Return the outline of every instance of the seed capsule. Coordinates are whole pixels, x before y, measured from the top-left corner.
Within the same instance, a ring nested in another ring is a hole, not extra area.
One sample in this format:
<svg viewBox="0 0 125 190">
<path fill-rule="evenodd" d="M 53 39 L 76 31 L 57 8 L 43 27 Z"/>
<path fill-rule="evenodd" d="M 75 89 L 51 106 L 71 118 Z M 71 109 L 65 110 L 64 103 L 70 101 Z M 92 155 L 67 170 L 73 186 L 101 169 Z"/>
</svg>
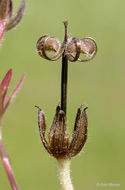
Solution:
<svg viewBox="0 0 125 190">
<path fill-rule="evenodd" d="M 62 54 L 62 49 L 60 47 L 60 42 L 55 38 L 48 35 L 47 35 L 40 37 L 38 41 L 37 42 L 37 46 L 36 44 L 38 54 L 42 57 L 46 59 L 54 61 L 55 60 L 59 58 Z M 57 53 L 57 57 L 56 55 L 52 57 L 48 57 L 48 54 L 47 56 L 46 51 L 51 52 Z"/>
<path fill-rule="evenodd" d="M 95 50 L 95 43 L 93 43 L 92 39 L 88 38 L 84 38 L 80 40 L 81 42 L 81 53 L 86 54 L 93 54 Z"/>
</svg>

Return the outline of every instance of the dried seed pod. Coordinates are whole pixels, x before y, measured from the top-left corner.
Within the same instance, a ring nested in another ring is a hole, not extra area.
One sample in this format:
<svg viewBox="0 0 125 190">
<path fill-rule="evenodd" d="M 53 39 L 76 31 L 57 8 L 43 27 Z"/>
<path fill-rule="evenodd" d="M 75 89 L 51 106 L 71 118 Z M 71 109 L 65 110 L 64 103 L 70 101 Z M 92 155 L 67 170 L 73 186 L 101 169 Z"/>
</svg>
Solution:
<svg viewBox="0 0 125 190">
<path fill-rule="evenodd" d="M 47 39 L 45 45 L 45 50 L 50 51 L 57 52 L 59 50 L 60 46 L 60 44 L 58 40 L 53 37 L 51 37 Z"/>
<path fill-rule="evenodd" d="M 72 37 L 69 35 L 68 34 L 68 39 L 66 44 L 66 48 L 65 51 L 69 61 L 73 62 L 77 61 L 80 55 L 80 52 L 81 50 L 80 47 L 81 49 L 80 44 L 79 42 L 80 42 L 78 38 Z"/>
<path fill-rule="evenodd" d="M 67 42 L 64 41 L 61 46 L 61 48 L 58 47 L 60 47 L 60 43 L 59 42 L 56 38 L 48 36 L 44 36 L 40 38 L 37 42 L 37 50 L 40 56 L 44 58 L 49 60 L 54 61 L 60 58 L 61 56 L 64 52 L 64 50 L 66 55 L 67 55 L 69 61 L 74 62 L 78 60 L 78 61 L 83 62 L 91 60 L 95 56 L 97 51 L 97 47 L 96 43 L 93 39 L 88 37 L 89 38 L 84 38 L 80 40 L 77 38 L 73 38 L 69 35 L 68 34 Z M 48 57 L 45 51 L 49 51 L 58 52 L 56 51 L 60 52 L 55 56 L 51 57 Z M 82 54 L 86 57 L 83 59 L 79 59 L 80 54 Z"/>
<path fill-rule="evenodd" d="M 81 42 L 81 51 L 80 52 L 84 54 L 93 54 L 93 53 L 95 50 L 95 45 L 92 40 L 91 42 L 90 39 L 84 38 L 80 40 Z"/>
<path fill-rule="evenodd" d="M 97 52 L 97 46 L 95 40 L 89 37 L 85 38 L 84 38 L 80 40 L 80 50 L 81 48 L 80 53 L 83 54 L 85 56 L 84 59 L 78 59 L 78 61 L 83 62 L 88 61 L 92 59 L 93 59 Z"/>
<path fill-rule="evenodd" d="M 57 106 L 56 111 L 56 112 L 52 125 L 50 129 L 49 136 L 49 144 L 47 141 L 45 137 L 45 133 L 46 129 L 45 119 L 43 111 L 38 107 L 38 123 L 41 139 L 43 143 L 44 146 L 48 152 L 49 153 L 56 158 L 70 158 L 74 156 L 80 152 L 84 145 L 86 141 L 87 137 L 87 121 L 86 108 L 82 111 L 81 112 L 82 107 L 79 108 L 77 114 L 75 122 L 74 132 L 73 133 L 71 143 L 70 141 L 67 133 L 66 124 L 66 117 L 64 111 L 61 110 L 60 106 Z"/>
<path fill-rule="evenodd" d="M 74 62 L 78 60 L 78 61 L 83 62 L 91 60 L 95 55 L 97 51 L 97 46 L 95 41 L 91 38 L 90 37 L 81 39 L 81 40 L 75 37 L 70 36 L 67 32 L 67 22 L 64 22 L 65 32 L 64 36 L 64 40 L 62 44 L 60 45 L 59 41 L 55 38 L 48 35 L 44 36 L 41 37 L 37 42 L 37 50 L 40 56 L 44 58 L 49 60 L 54 61 L 58 59 L 62 56 L 66 56 L 68 61 Z M 59 52 L 56 55 L 51 57 L 46 54 L 46 50 L 47 51 Z M 79 59 L 81 53 L 84 57 L 85 58 Z M 58 47 L 62 46 L 61 47 L 61 48 Z"/>
<path fill-rule="evenodd" d="M 71 54 L 77 51 L 76 42 L 78 39 L 79 38 L 75 38 L 69 35 L 67 35 L 67 39 L 66 48 L 66 54 L 68 54 L 66 55 Z"/>
<path fill-rule="evenodd" d="M 38 41 L 37 42 L 37 46 L 36 44 L 38 54 L 42 57 L 49 60 L 54 61 L 58 59 L 62 54 L 63 50 L 64 52 L 64 49 L 63 45 L 60 49 L 60 45 L 61 46 L 59 41 L 54 37 L 48 36 L 50 35 L 46 35 L 41 37 L 40 37 Z M 51 52 L 57 53 L 56 55 L 52 57 L 48 57 L 48 54 L 47 56 L 46 51 Z"/>
<path fill-rule="evenodd" d="M 91 38 L 84 38 L 80 40 L 77 38 L 73 38 L 70 36 L 68 41 L 67 44 L 66 49 L 66 53 L 68 57 L 68 58 L 70 61 L 74 61 L 79 60 L 77 61 L 83 62 L 91 60 L 95 55 L 97 51 L 97 46 L 95 41 Z M 82 54 L 84 55 L 84 59 L 80 59 L 79 57 L 81 53 Z"/>
<path fill-rule="evenodd" d="M 55 38 L 48 35 L 46 36 L 41 37 L 38 41 L 38 45 L 40 42 L 43 46 L 45 51 L 50 51 L 57 52 L 59 50 L 60 46 L 60 42 Z"/>
</svg>

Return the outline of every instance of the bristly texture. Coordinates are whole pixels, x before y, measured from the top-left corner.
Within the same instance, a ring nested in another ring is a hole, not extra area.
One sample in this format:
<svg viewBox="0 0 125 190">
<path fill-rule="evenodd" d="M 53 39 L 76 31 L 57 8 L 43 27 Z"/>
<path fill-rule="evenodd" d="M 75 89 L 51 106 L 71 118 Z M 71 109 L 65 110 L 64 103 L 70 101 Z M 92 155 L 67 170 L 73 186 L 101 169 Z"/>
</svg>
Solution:
<svg viewBox="0 0 125 190">
<path fill-rule="evenodd" d="M 65 159 L 73 157 L 79 153 L 83 147 L 86 141 L 87 137 L 87 124 L 88 126 L 86 111 L 87 108 L 84 108 L 82 112 L 82 106 L 78 109 L 75 122 L 74 129 L 71 142 L 70 140 L 67 133 L 66 126 L 66 117 L 64 111 L 61 110 L 60 106 L 57 106 L 56 112 L 52 125 L 50 129 L 49 136 L 49 144 L 47 141 L 45 135 L 46 128 L 46 124 L 44 115 L 43 111 L 39 108 L 38 109 L 38 123 L 41 139 L 46 150 L 53 156 L 58 159 L 62 158 Z"/>
<path fill-rule="evenodd" d="M 24 13 L 25 5 L 25 0 L 22 0 L 16 13 L 15 14 L 14 16 L 12 13 L 13 7 L 12 0 L 0 0 L 0 43 L 1 45 L 1 40 L 3 36 L 5 30 L 6 31 L 7 31 L 15 27 L 20 21 Z"/>
<path fill-rule="evenodd" d="M 70 175 L 70 159 L 59 159 L 57 160 L 58 166 L 58 175 L 60 182 L 60 183 L 62 186 L 63 190 L 74 190 Z"/>
</svg>

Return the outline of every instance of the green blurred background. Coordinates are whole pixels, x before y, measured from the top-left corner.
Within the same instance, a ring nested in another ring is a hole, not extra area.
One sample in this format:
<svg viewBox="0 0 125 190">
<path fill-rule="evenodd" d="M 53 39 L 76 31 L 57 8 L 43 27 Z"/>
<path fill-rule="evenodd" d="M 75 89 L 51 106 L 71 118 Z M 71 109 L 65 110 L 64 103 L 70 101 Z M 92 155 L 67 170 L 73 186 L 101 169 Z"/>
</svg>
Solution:
<svg viewBox="0 0 125 190">
<path fill-rule="evenodd" d="M 74 186 L 76 190 L 91 190 L 108 189 L 112 190 L 116 189 L 125 190 L 125 166 L 124 162 L 125 156 L 125 123 L 125 64 L 125 0 L 93 0 L 76 0 L 48 0 L 44 1 L 40 0 L 35 1 L 31 0 L 27 0 L 25 14 L 22 21 L 15 29 L 10 31 L 5 34 L 2 48 L 0 50 L 0 81 L 10 67 L 13 69 L 13 75 L 9 90 L 10 93 L 17 83 L 23 72 L 27 75 L 20 91 L 4 117 L 3 126 L 3 137 L 5 146 L 11 161 L 12 165 L 20 190 L 57 190 L 61 189 L 58 178 L 56 162 L 44 149 L 40 140 L 37 123 L 37 110 L 34 105 L 40 106 L 45 111 L 47 122 L 47 128 L 49 131 L 54 115 L 56 106 L 60 100 L 60 86 L 61 64 L 61 59 L 55 62 L 50 62 L 41 58 L 36 51 L 36 42 L 40 36 L 47 34 L 55 36 L 62 41 L 64 34 L 64 27 L 61 21 L 68 20 L 69 24 L 69 33 L 80 38 L 87 36 L 93 37 L 96 41 L 98 45 L 98 52 L 95 58 L 91 61 L 87 63 L 69 63 L 68 100 L 68 130 L 72 133 L 77 108 L 83 103 L 89 107 L 88 112 L 89 131 L 87 143 L 80 155 L 72 159 L 71 170 L 71 174 Z M 2 163 L 0 161 L 0 190 L 9 190 L 10 188 Z M 97 183 L 107 183 L 120 184 L 120 187 L 97 187 Z M 13 0 L 14 12 L 18 6 L 20 1 Z"/>
</svg>

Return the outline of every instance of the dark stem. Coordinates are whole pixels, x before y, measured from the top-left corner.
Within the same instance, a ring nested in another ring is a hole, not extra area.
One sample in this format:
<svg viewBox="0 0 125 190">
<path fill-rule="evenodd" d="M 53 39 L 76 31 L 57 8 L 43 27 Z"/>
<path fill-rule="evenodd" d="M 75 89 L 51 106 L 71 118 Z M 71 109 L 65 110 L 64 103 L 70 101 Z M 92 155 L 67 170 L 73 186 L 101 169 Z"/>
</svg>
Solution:
<svg viewBox="0 0 125 190">
<path fill-rule="evenodd" d="M 62 109 L 65 113 L 66 115 L 67 100 L 67 88 L 68 72 L 68 59 L 66 54 L 65 53 L 65 49 L 64 52 L 62 56 L 62 66 L 61 81 L 61 111 Z M 64 22 L 65 30 L 65 35 L 64 42 L 66 45 L 67 41 L 67 28 L 68 22 L 66 21 Z"/>
<path fill-rule="evenodd" d="M 62 58 L 62 69 L 61 84 L 61 111 L 62 109 L 65 113 L 66 114 L 67 99 L 67 83 L 68 75 L 67 77 L 68 71 L 68 64 L 67 55 L 66 57 L 63 53 Z"/>
</svg>

